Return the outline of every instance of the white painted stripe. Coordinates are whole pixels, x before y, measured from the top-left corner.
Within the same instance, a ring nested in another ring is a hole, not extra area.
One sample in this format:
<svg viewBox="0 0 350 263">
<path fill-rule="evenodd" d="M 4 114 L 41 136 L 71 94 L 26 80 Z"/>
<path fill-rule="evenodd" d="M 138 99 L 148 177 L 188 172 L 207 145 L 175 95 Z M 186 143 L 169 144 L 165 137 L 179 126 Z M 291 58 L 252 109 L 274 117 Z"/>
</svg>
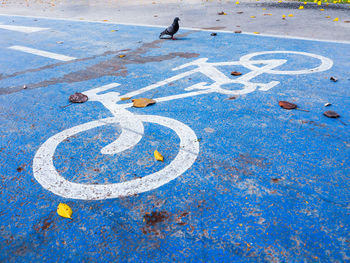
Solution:
<svg viewBox="0 0 350 263">
<path fill-rule="evenodd" d="M 54 59 L 62 61 L 70 61 L 76 59 L 75 57 L 72 57 L 59 54 L 45 51 L 40 50 L 22 46 L 12 46 L 8 48 L 11 49 L 20 51 L 36 55 Z"/>
<path fill-rule="evenodd" d="M 25 33 L 32 33 L 41 31 L 50 29 L 50 28 L 32 27 L 22 26 L 8 25 L 4 25 L 0 24 L 0 29 L 4 29 L 14 31 Z"/>
<path fill-rule="evenodd" d="M 146 27 L 161 28 L 165 28 L 169 25 L 162 25 L 140 24 L 130 23 L 102 21 L 90 20 L 86 20 L 62 18 L 57 18 L 41 16 L 28 16 L 18 15 L 0 14 L 0 16 L 12 17 L 23 17 L 43 19 L 54 20 L 68 21 L 79 22 L 94 23 L 98 23 L 118 25 L 122 25 L 139 26 Z M 336 43 L 345 44 L 350 44 L 350 41 L 344 40 L 333 40 L 325 39 L 311 38 L 295 36 L 280 35 L 274 34 L 263 34 L 265 33 L 256 34 L 252 32 L 243 32 L 239 34 L 247 35 L 251 35 L 263 37 L 272 37 L 288 39 L 304 40 L 322 42 Z M 214 30 L 198 28 L 184 27 L 180 27 L 180 29 L 191 30 L 210 32 L 216 31 L 215 32 L 235 34 L 234 31 L 224 30 Z"/>
</svg>

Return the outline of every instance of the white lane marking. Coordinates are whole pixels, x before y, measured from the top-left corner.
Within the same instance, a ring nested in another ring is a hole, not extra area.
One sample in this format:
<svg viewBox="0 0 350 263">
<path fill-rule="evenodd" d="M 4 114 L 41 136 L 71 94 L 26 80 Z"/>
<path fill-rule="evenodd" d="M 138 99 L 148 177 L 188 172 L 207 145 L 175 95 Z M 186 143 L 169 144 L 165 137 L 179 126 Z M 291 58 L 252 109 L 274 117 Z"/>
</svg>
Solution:
<svg viewBox="0 0 350 263">
<path fill-rule="evenodd" d="M 37 181 L 46 189 L 57 195 L 68 198 L 87 200 L 99 200 L 129 196 L 141 193 L 155 189 L 173 180 L 182 174 L 193 165 L 199 153 L 199 144 L 196 135 L 192 129 L 186 125 L 176 120 L 164 117 L 153 115 L 134 115 L 134 117 L 146 122 L 155 123 L 174 130 L 180 139 L 179 152 L 172 162 L 159 171 L 140 178 L 118 183 L 94 185 L 95 184 L 83 184 L 71 182 L 67 180 L 55 170 L 53 160 L 53 156 L 58 145 L 65 139 L 78 133 L 108 124 L 119 123 L 123 116 L 108 118 L 90 122 L 65 130 L 49 138 L 38 150 L 33 160 L 33 174 Z M 131 119 L 125 121 L 133 121 Z"/>
<path fill-rule="evenodd" d="M 77 58 L 59 54 L 41 50 L 31 48 L 23 46 L 12 46 L 7 48 L 10 48 L 8 49 L 16 50 L 32 54 L 45 57 L 62 61 L 69 61 L 74 60 Z"/>
<path fill-rule="evenodd" d="M 20 26 L 10 25 L 6 25 L 0 24 L 0 29 L 2 29 L 14 31 L 25 33 L 32 33 L 47 30 L 51 28 L 34 27 Z"/>
<path fill-rule="evenodd" d="M 79 22 L 94 23 L 98 23 L 118 25 L 124 25 L 137 26 L 146 27 L 161 28 L 165 28 L 169 25 L 160 25 L 142 24 L 117 22 L 103 21 L 99 21 L 86 19 L 82 20 L 78 19 L 60 18 L 47 17 L 43 16 L 32 16 L 5 14 L 0 14 L 0 16 L 11 17 L 23 17 L 44 19 L 53 20 L 68 21 Z M 257 34 L 253 32 L 243 32 L 239 34 L 246 35 L 253 35 L 257 37 L 271 37 L 287 39 L 305 40 L 310 41 L 324 42 L 333 43 L 346 44 L 350 44 L 350 41 L 344 40 L 335 40 L 323 39 L 311 38 L 295 36 L 277 35 L 273 34 L 265 34 L 263 33 Z M 201 31 L 208 32 L 213 32 L 213 30 L 208 29 L 185 27 L 180 26 L 180 29 L 191 30 Z M 215 30 L 215 32 L 235 34 L 234 31 L 224 30 Z"/>
</svg>

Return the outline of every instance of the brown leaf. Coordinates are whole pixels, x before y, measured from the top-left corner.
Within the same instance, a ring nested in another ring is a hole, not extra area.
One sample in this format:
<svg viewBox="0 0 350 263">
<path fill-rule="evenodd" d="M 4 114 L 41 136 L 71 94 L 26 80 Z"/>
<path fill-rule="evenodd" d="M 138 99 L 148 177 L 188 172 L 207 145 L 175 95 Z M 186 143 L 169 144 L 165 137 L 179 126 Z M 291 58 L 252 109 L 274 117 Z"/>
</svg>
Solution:
<svg viewBox="0 0 350 263">
<path fill-rule="evenodd" d="M 297 107 L 297 105 L 286 101 L 279 101 L 279 106 L 283 108 L 288 110 L 292 109 L 296 109 Z"/>
<path fill-rule="evenodd" d="M 237 98 L 234 96 L 232 96 L 227 99 L 229 100 L 235 100 Z"/>
<path fill-rule="evenodd" d="M 81 93 L 76 93 L 69 96 L 69 101 L 73 103 L 83 103 L 87 101 L 88 100 L 88 96 L 85 95 Z"/>
<path fill-rule="evenodd" d="M 137 99 L 134 99 L 132 100 L 134 108 L 135 107 L 142 108 L 147 106 L 150 105 L 155 104 L 156 102 L 155 100 L 146 98 L 141 98 Z"/>
<path fill-rule="evenodd" d="M 346 20 L 346 21 L 343 22 L 345 23 L 350 23 L 350 21 Z"/>
<path fill-rule="evenodd" d="M 242 33 L 242 31 L 241 30 L 238 30 L 234 31 L 234 33 Z"/>
<path fill-rule="evenodd" d="M 272 178 L 271 181 L 275 183 L 279 182 L 281 179 L 282 178 Z"/>
<path fill-rule="evenodd" d="M 242 75 L 242 73 L 237 71 L 232 71 L 230 74 L 234 76 L 238 76 Z"/>
<path fill-rule="evenodd" d="M 334 111 L 329 110 L 331 111 L 327 111 L 323 113 L 324 115 L 330 118 L 337 118 L 341 116 L 336 112 Z"/>
<path fill-rule="evenodd" d="M 132 98 L 130 97 L 124 97 L 120 98 L 121 101 L 130 100 Z"/>
<path fill-rule="evenodd" d="M 336 78 L 332 76 L 331 78 L 330 76 L 330 80 L 334 81 L 332 82 L 337 82 L 339 80 L 337 79 Z"/>
<path fill-rule="evenodd" d="M 231 75 L 235 76 L 239 76 L 243 74 L 242 73 L 237 71 L 233 71 L 232 70 Z"/>
<path fill-rule="evenodd" d="M 227 14 L 223 11 L 216 13 L 219 15 L 225 15 Z"/>
<path fill-rule="evenodd" d="M 239 11 L 235 13 L 240 14 L 245 13 L 242 11 Z"/>
</svg>

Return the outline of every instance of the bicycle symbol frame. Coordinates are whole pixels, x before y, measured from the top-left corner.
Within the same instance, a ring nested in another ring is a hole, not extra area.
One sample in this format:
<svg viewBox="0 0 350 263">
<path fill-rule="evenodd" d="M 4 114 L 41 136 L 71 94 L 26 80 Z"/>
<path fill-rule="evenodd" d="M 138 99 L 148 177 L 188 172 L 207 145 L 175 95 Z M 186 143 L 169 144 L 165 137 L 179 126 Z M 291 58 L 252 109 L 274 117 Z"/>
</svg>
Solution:
<svg viewBox="0 0 350 263">
<path fill-rule="evenodd" d="M 199 144 L 195 132 L 187 125 L 177 120 L 156 115 L 137 115 L 127 110 L 132 104 L 119 104 L 121 97 L 133 97 L 160 87 L 196 73 L 202 73 L 212 80 L 211 84 L 201 82 L 186 88 L 185 93 L 163 97 L 156 98 L 157 103 L 216 92 L 229 95 L 240 95 L 250 93 L 256 90 L 266 91 L 281 83 L 275 80 L 268 83 L 259 83 L 251 82 L 252 79 L 262 74 L 285 74 L 290 75 L 315 73 L 330 69 L 334 65 L 331 59 L 315 54 L 293 51 L 263 51 L 249 54 L 241 57 L 239 61 L 209 63 L 207 58 L 201 58 L 177 67 L 173 71 L 179 70 L 190 67 L 194 68 L 140 89 L 121 95 L 117 92 L 100 93 L 121 85 L 115 82 L 83 92 L 89 97 L 89 101 L 96 101 L 101 103 L 112 113 L 114 117 L 97 120 L 75 126 L 52 136 L 40 146 L 33 160 L 33 174 L 36 180 L 46 189 L 57 195 L 67 198 L 87 200 L 100 200 L 134 195 L 155 189 L 175 179 L 189 169 L 195 161 L 199 153 Z M 143 177 L 123 182 L 97 185 L 93 184 L 82 184 L 68 181 L 58 173 L 53 163 L 53 158 L 57 146 L 67 138 L 79 133 L 108 124 L 119 123 L 122 131 L 119 137 L 114 141 L 101 149 L 101 154 L 117 154 L 133 147 L 142 139 L 144 132 L 143 122 L 155 123 L 172 129 L 180 139 L 179 151 L 174 160 L 160 171 Z M 281 71 L 275 69 L 288 61 L 284 59 L 252 60 L 253 57 L 271 54 L 289 54 L 302 55 L 320 60 L 321 64 L 315 68 L 290 71 Z M 250 72 L 233 79 L 222 73 L 217 66 L 241 65 L 251 70 Z M 238 84 L 244 85 L 242 89 L 234 90 L 225 89 L 223 85 Z"/>
</svg>

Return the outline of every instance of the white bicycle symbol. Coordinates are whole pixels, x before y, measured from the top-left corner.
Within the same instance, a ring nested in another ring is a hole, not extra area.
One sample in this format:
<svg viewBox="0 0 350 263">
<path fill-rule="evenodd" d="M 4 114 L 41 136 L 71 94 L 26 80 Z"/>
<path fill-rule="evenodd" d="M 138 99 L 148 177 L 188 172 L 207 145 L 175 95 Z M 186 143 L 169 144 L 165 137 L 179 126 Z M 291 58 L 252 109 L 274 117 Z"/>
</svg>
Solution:
<svg viewBox="0 0 350 263">
<path fill-rule="evenodd" d="M 33 160 L 33 174 L 37 181 L 46 189 L 57 195 L 67 198 L 89 200 L 98 200 L 128 196 L 152 190 L 164 185 L 182 174 L 193 165 L 199 153 L 199 145 L 196 134 L 190 127 L 179 121 L 170 118 L 154 115 L 137 115 L 127 110 L 133 104 L 118 104 L 121 97 L 134 97 L 145 92 L 152 90 L 196 73 L 202 73 L 211 79 L 214 83 L 208 84 L 204 82 L 198 83 L 185 89 L 187 92 L 181 94 L 157 98 L 156 103 L 217 92 L 216 93 L 237 95 L 250 93 L 256 90 L 266 91 L 279 84 L 278 80 L 267 83 L 255 83 L 250 81 L 255 77 L 264 73 L 273 74 L 306 74 L 324 71 L 330 69 L 333 64 L 332 60 L 322 56 L 309 53 L 292 51 L 268 51 L 253 53 L 241 57 L 239 61 L 212 63 L 207 62 L 208 58 L 201 58 L 172 69 L 177 70 L 195 66 L 195 68 L 135 91 L 130 92 L 121 96 L 118 92 L 100 93 L 116 87 L 121 84 L 113 83 L 83 92 L 88 96 L 90 101 L 97 101 L 101 103 L 112 113 L 114 117 L 97 120 L 76 126 L 54 135 L 41 145 Z M 81 184 L 68 181 L 58 173 L 53 163 L 53 156 L 58 145 L 66 139 L 78 133 L 108 124 L 118 123 L 122 129 L 121 135 L 113 142 L 101 149 L 101 154 L 114 154 L 119 153 L 136 145 L 142 139 L 144 132 L 143 122 L 155 123 L 172 129 L 180 139 L 179 152 L 173 161 L 163 169 L 150 175 L 124 182 L 108 184 Z M 284 59 L 252 60 L 253 57 L 270 54 L 295 54 L 317 59 L 322 62 L 316 68 L 291 71 L 280 71 L 275 69 L 288 61 Z M 230 66 L 233 65 L 241 65 L 251 70 L 250 72 L 234 79 L 229 78 L 216 68 L 220 66 Z M 224 89 L 223 85 L 235 83 L 242 84 L 244 88 L 237 90 Z"/>
</svg>

